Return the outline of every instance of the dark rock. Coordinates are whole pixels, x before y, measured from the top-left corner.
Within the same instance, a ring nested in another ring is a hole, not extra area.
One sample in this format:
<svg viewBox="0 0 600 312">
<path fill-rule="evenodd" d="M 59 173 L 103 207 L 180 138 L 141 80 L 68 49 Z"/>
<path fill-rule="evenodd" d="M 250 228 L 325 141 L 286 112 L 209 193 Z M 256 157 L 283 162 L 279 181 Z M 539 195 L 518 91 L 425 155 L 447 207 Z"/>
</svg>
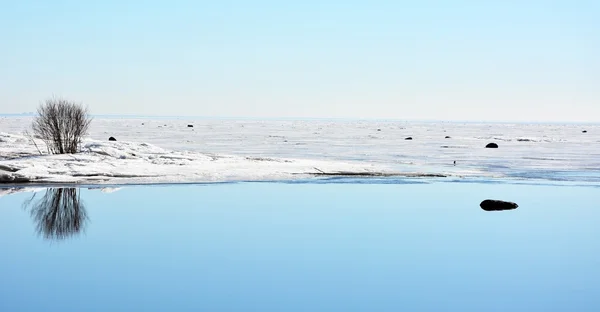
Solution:
<svg viewBox="0 0 600 312">
<path fill-rule="evenodd" d="M 108 140 L 111 141 L 118 141 L 113 137 L 111 135 L 111 138 L 110 136 Z"/>
<path fill-rule="evenodd" d="M 413 140 L 413 138 L 412 137 L 409 137 L 405 138 L 405 140 Z"/>
<path fill-rule="evenodd" d="M 377 129 L 377 131 L 381 131 L 381 129 Z"/>
<path fill-rule="evenodd" d="M 192 128 L 193 126 L 194 125 L 188 124 L 187 127 Z"/>
<path fill-rule="evenodd" d="M 492 200 L 488 199 L 481 202 L 480 205 L 481 208 L 486 211 L 495 211 L 512 210 L 517 208 L 518 206 L 516 203 L 512 202 L 503 201 L 497 200 Z"/>
<path fill-rule="evenodd" d="M 446 139 L 452 138 L 449 136 L 445 136 L 445 140 Z"/>
<path fill-rule="evenodd" d="M 587 133 L 587 130 L 583 130 L 582 133 Z"/>
<path fill-rule="evenodd" d="M 144 123 L 141 124 L 144 125 Z"/>
<path fill-rule="evenodd" d="M 495 143 L 490 143 L 486 145 L 486 148 L 498 148 L 498 145 Z"/>
</svg>

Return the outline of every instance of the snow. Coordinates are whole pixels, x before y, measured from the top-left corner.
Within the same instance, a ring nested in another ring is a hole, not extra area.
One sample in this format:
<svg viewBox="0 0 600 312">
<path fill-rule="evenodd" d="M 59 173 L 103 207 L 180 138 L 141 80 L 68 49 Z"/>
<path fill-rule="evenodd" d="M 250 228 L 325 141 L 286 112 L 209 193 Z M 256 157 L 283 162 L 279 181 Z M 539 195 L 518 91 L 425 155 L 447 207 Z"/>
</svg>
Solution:
<svg viewBox="0 0 600 312">
<path fill-rule="evenodd" d="M 166 150 L 148 143 L 121 142 L 103 142 L 92 140 L 85 140 L 81 153 L 58 155 L 36 155 L 32 151 L 29 156 L 0 161 L 0 167 L 4 172 L 4 181 L 58 182 L 87 183 L 170 183 L 201 182 L 244 181 L 290 179 L 297 175 L 317 172 L 315 167 L 327 172 L 336 171 L 346 171 L 357 172 L 370 170 L 374 167 L 370 165 L 328 161 L 293 159 L 284 159 L 243 156 L 209 154 L 198 152 L 178 151 Z M 23 138 L 3 134 L 12 141 L 20 143 L 10 145 L 11 149 L 18 150 L 20 155 L 27 149 Z"/>
<path fill-rule="evenodd" d="M 397 175 L 405 177 L 436 176 L 447 176 L 451 178 L 495 178 L 525 180 L 571 181 L 600 182 L 600 126 L 569 124 L 520 124 L 376 121 L 278 120 L 247 120 L 131 118 L 97 118 L 92 123 L 89 137 L 85 139 L 81 153 L 70 155 L 40 155 L 30 138 L 23 134 L 31 125 L 31 117 L 0 117 L 0 181 L 7 183 L 14 182 L 106 184 L 157 183 L 179 183 L 289 180 L 314 177 L 323 172 L 330 173 Z M 485 149 L 485 145 L 491 142 L 499 143 L 499 149 Z M 44 151 L 43 142 L 35 140 L 39 148 Z M 110 136 L 116 137 L 117 142 L 108 142 Z M 403 139 L 409 136 L 414 138 L 410 141 Z"/>
<path fill-rule="evenodd" d="M 29 187 L 15 186 L 13 187 L 8 187 L 0 188 L 0 197 L 13 194 L 22 193 L 35 193 L 48 190 L 48 188 L 44 187 Z M 99 190 L 103 193 L 113 193 L 118 191 L 122 189 L 121 187 L 88 187 L 89 190 Z M 64 184 L 60 187 L 66 187 Z"/>
<path fill-rule="evenodd" d="M 46 190 L 46 188 L 40 187 L 13 187 L 9 188 L 0 188 L 0 197 L 17 193 L 28 192 L 37 192 L 41 191 Z"/>
</svg>

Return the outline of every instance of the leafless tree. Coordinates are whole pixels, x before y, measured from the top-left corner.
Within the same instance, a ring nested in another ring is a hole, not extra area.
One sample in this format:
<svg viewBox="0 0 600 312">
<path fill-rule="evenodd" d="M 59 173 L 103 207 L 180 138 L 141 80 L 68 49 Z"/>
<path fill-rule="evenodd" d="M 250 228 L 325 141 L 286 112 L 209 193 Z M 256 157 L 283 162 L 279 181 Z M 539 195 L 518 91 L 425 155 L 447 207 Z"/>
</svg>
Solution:
<svg viewBox="0 0 600 312">
<path fill-rule="evenodd" d="M 34 119 L 32 128 L 34 135 L 44 141 L 47 147 L 48 153 L 55 154 L 67 154 L 78 153 L 82 138 L 87 133 L 92 119 L 88 115 L 88 110 L 80 104 L 59 98 L 52 98 L 47 100 L 37 108 L 37 115 Z"/>
<path fill-rule="evenodd" d="M 37 230 L 38 234 L 46 239 L 55 240 L 61 240 L 72 236 L 82 231 L 88 220 L 86 209 L 79 197 L 78 189 L 74 188 L 49 188 L 43 197 L 36 202 L 32 204 L 31 214 L 37 225 Z"/>
</svg>

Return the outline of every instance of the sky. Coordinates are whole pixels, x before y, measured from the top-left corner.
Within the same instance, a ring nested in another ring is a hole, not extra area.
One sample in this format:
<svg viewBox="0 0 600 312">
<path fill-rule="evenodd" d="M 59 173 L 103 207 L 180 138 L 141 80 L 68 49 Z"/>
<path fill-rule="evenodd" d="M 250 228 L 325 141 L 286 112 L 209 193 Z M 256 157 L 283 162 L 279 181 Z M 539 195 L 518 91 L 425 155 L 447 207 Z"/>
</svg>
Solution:
<svg viewBox="0 0 600 312">
<path fill-rule="evenodd" d="M 600 121 L 600 0 L 531 1 L 437 0 L 392 1 L 314 0 L 292 1 L 261 0 L 185 1 L 130 1 L 122 0 L 86 1 L 55 1 L 0 0 L 0 113 L 32 112 L 44 99 L 57 96 L 85 104 L 93 114 L 116 114 L 227 117 L 342 118 L 499 121 Z"/>
</svg>

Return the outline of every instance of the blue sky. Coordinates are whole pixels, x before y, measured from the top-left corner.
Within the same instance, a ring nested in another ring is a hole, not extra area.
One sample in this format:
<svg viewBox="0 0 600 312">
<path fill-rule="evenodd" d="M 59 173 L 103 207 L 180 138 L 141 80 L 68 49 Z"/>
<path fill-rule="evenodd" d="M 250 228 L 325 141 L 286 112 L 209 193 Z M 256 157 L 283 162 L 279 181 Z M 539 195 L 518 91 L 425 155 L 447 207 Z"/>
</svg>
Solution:
<svg viewBox="0 0 600 312">
<path fill-rule="evenodd" d="M 548 121 L 600 121 L 600 1 L 432 1 L 300 1 L 288 2 L 271 0 L 253 1 L 14 1 L 0 0 L 0 113 L 17 113 L 31 111 L 45 98 L 55 95 L 86 103 L 94 114 L 184 115 L 234 117 L 293 117 Z"/>
</svg>

